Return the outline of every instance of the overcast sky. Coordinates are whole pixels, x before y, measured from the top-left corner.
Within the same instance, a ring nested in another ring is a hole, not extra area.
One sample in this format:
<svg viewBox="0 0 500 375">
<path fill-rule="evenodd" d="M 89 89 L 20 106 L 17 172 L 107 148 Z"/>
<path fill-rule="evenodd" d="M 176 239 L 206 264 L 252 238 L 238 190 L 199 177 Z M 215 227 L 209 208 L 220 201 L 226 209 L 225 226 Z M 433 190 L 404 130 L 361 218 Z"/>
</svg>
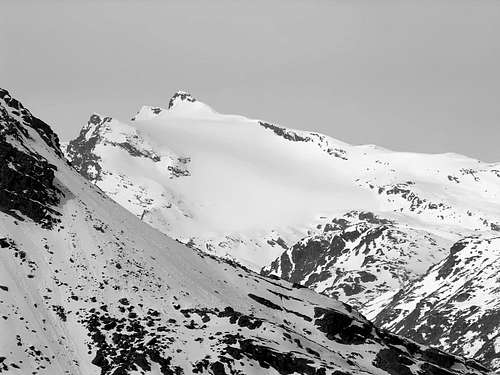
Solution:
<svg viewBox="0 0 500 375">
<path fill-rule="evenodd" d="M 241 114 L 278 123 L 288 127 L 318 131 L 353 144 L 372 143 L 398 150 L 426 152 L 458 152 L 489 161 L 500 161 L 500 1 L 493 0 L 337 1 L 254 0 L 250 1 L 175 1 L 131 0 L 45 1 L 2 0 L 0 7 L 0 84 L 23 102 L 38 116 L 53 126 L 63 139 L 74 137 L 93 111 L 127 121 L 143 104 L 166 106 L 171 95 L 179 89 L 188 91 L 220 112 Z"/>
</svg>

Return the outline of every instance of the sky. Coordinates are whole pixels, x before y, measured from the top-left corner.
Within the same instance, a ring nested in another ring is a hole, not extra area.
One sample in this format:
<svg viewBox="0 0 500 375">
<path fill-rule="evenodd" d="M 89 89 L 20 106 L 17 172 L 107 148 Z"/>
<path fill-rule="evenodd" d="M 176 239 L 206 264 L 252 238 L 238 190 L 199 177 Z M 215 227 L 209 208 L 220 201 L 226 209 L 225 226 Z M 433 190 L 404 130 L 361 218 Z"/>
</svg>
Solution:
<svg viewBox="0 0 500 375">
<path fill-rule="evenodd" d="M 272 122 L 291 128 L 317 131 L 353 144 L 375 144 L 395 150 L 436 153 L 455 152 L 492 162 L 500 162 L 500 1 L 494 0 L 376 0 L 282 0 L 181 0 L 43 0 L 2 0 L 0 6 L 0 86 L 7 89 L 36 115 L 55 128 L 63 140 L 74 138 L 93 112 L 127 121 L 144 105 L 167 106 L 170 98 L 178 89 L 187 91 L 219 112 L 239 114 Z"/>
</svg>

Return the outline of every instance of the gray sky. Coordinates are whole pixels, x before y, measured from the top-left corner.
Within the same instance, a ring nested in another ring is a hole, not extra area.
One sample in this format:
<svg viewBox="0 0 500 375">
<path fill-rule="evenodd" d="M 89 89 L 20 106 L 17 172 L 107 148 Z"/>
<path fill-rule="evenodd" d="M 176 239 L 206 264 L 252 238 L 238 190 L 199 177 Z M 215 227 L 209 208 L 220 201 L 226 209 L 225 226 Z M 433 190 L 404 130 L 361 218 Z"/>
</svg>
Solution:
<svg viewBox="0 0 500 375">
<path fill-rule="evenodd" d="M 220 1 L 86 0 L 46 1 L 0 0 L 0 84 L 25 103 L 34 113 L 54 127 L 64 140 L 75 136 L 93 111 L 127 120 L 144 104 L 166 106 L 171 95 L 179 89 L 188 91 L 220 112 L 241 114 L 276 122 L 289 127 L 317 131 L 354 144 L 372 143 L 398 150 L 429 152 L 458 152 L 490 161 L 500 161 L 500 0 L 421 0 L 409 1 L 369 0 L 309 1 L 284 0 Z"/>
</svg>

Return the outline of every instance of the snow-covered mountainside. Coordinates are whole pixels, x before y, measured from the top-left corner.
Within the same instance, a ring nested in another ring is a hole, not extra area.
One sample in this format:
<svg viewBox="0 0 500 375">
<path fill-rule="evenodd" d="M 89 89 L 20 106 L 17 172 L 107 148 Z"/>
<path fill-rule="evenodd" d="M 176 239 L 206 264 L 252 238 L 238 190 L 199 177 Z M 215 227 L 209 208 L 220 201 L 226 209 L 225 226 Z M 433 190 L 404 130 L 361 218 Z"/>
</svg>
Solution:
<svg viewBox="0 0 500 375">
<path fill-rule="evenodd" d="M 459 354 L 473 357 L 484 362 L 490 361 L 492 368 L 500 369 L 500 236 L 491 236 L 477 235 L 462 239 L 452 246 L 447 257 L 431 268 L 423 277 L 395 295 L 387 306 L 375 316 L 375 321 L 381 326 L 418 341 L 441 347 Z"/>
<path fill-rule="evenodd" d="M 140 221 L 88 182 L 62 158 L 57 137 L 46 124 L 37 119 L 5 90 L 0 90 L 0 148 L 4 162 L 0 166 L 0 374 L 114 374 L 296 374 L 485 374 L 486 370 L 475 361 L 462 359 L 418 344 L 378 329 L 349 306 L 284 281 L 266 278 L 235 264 L 186 247 Z"/>
<path fill-rule="evenodd" d="M 299 283 L 327 295 L 332 296 L 353 305 L 365 312 L 377 307 L 372 304 L 380 297 L 394 292 L 426 272 L 428 268 L 446 256 L 446 246 L 448 240 L 420 229 L 416 229 L 406 224 L 401 224 L 389 219 L 385 219 L 368 212 L 352 211 L 325 225 L 322 230 L 299 241 L 263 270 L 264 275 L 274 274 L 292 282 Z"/>
<path fill-rule="evenodd" d="M 181 241 L 219 255 L 232 257 L 255 270 L 267 265 L 287 249 L 317 227 L 352 210 L 373 212 L 448 239 L 450 245 L 466 233 L 476 230 L 497 230 L 500 226 L 500 165 L 484 163 L 455 154 L 429 155 L 392 152 L 372 146 L 352 146 L 320 134 L 287 129 L 279 126 L 238 116 L 220 114 L 186 93 L 178 92 L 170 101 L 167 109 L 145 106 L 127 123 L 93 114 L 78 136 L 65 147 L 68 158 L 79 171 L 116 201 L 151 225 Z"/>
<path fill-rule="evenodd" d="M 262 121 L 221 114 L 183 91 L 173 96 L 166 108 L 144 106 L 128 123 L 94 113 L 77 137 L 64 147 L 65 153 L 75 168 L 113 199 L 144 221 L 188 246 L 237 261 L 248 267 L 298 283 L 356 306 L 369 317 L 376 317 L 400 289 L 406 288 L 447 256 L 451 246 L 463 237 L 480 233 L 491 236 L 500 229 L 500 164 L 490 164 L 455 154 L 430 155 L 389 151 L 375 146 L 353 146 L 321 134 L 289 129 Z"/>
</svg>

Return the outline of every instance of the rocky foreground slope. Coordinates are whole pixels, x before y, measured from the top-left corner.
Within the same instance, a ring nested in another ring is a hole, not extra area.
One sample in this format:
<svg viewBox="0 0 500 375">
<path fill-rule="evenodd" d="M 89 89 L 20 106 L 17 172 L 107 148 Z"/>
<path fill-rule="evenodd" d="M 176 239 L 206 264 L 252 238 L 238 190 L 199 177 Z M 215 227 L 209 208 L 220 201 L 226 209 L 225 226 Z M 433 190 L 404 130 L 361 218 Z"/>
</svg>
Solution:
<svg viewBox="0 0 500 375">
<path fill-rule="evenodd" d="M 68 165 L 61 155 L 57 137 L 46 124 L 37 119 L 5 90 L 0 90 L 0 149 L 6 162 L 0 165 L 0 374 L 188 374 L 193 373 L 224 374 L 438 374 L 486 374 L 486 370 L 475 361 L 462 359 L 418 344 L 378 329 L 349 306 L 317 294 L 308 289 L 279 280 L 266 278 L 234 264 L 186 247 L 143 223 L 111 200 Z"/>
</svg>

